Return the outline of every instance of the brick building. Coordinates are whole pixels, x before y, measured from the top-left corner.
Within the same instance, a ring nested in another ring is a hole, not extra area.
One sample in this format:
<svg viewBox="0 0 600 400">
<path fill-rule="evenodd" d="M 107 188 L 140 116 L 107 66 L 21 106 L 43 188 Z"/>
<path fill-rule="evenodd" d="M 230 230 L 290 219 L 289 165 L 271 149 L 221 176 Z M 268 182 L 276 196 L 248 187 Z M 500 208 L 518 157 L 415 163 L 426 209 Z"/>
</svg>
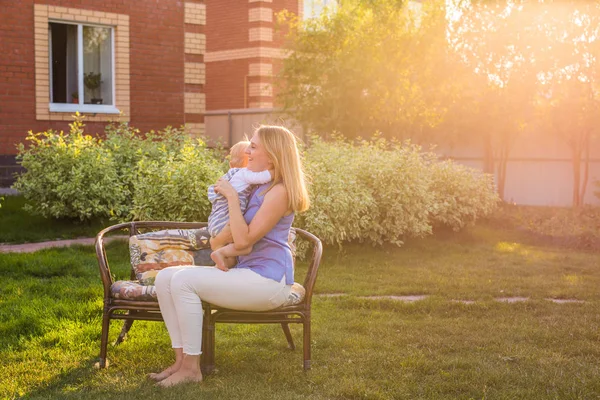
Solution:
<svg viewBox="0 0 600 400">
<path fill-rule="evenodd" d="M 284 55 L 281 49 L 283 34 L 275 29 L 275 13 L 285 9 L 295 13 L 302 13 L 304 1 L 300 0 L 140 0 L 136 1 L 110 0 L 2 0 L 0 4 L 0 187 L 8 184 L 14 168 L 15 144 L 23 141 L 28 130 L 39 131 L 50 129 L 65 130 L 75 110 L 85 114 L 88 132 L 102 132 L 108 120 L 124 120 L 143 131 L 163 128 L 168 125 L 184 125 L 192 135 L 206 134 L 205 117 L 207 111 L 251 109 L 256 111 L 272 109 L 274 96 L 271 77 Z"/>
</svg>

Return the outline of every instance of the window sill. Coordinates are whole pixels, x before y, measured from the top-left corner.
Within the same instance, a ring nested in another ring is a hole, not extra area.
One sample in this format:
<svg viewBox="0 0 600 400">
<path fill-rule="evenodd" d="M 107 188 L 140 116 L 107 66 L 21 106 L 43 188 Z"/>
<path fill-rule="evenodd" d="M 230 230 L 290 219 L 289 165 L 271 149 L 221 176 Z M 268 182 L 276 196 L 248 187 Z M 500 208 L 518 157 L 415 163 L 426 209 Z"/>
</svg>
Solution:
<svg viewBox="0 0 600 400">
<path fill-rule="evenodd" d="M 107 105 L 85 104 L 81 105 L 77 104 L 68 104 L 50 103 L 49 108 L 49 112 L 57 112 L 72 113 L 77 112 L 89 114 L 120 114 L 120 110 L 118 110 L 115 106 L 111 105 Z"/>
</svg>

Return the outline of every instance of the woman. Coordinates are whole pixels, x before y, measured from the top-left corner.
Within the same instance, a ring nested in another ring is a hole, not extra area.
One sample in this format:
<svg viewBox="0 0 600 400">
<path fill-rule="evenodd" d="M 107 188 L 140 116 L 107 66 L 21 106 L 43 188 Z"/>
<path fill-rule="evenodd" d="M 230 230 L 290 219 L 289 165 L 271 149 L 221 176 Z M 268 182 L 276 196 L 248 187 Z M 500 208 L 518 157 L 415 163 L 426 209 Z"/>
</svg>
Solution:
<svg viewBox="0 0 600 400">
<path fill-rule="evenodd" d="M 310 205 L 301 163 L 294 135 L 286 128 L 274 126 L 263 126 L 256 130 L 246 151 L 248 158 L 248 169 L 255 172 L 273 169 L 273 181 L 257 188 L 250 199 L 245 214 L 241 212 L 237 193 L 227 181 L 219 180 L 214 189 L 228 200 L 231 235 L 236 248 L 253 248 L 249 255 L 240 257 L 236 268 L 226 271 L 213 267 L 191 266 L 166 268 L 157 275 L 155 284 L 161 312 L 169 333 L 175 354 L 175 362 L 162 372 L 149 375 L 163 386 L 169 386 L 188 381 L 202 381 L 202 376 L 199 365 L 202 339 L 202 299 L 221 307 L 240 310 L 263 311 L 276 308 L 283 304 L 287 298 L 294 280 L 292 255 L 287 240 L 295 212 L 305 211 Z"/>
</svg>

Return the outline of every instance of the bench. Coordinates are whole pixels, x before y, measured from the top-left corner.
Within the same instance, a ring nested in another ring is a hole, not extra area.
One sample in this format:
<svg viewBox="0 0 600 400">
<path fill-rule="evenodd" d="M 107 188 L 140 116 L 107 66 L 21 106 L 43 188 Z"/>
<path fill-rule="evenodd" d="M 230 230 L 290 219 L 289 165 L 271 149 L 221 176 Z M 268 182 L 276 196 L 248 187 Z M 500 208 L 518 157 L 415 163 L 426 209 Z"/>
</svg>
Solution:
<svg viewBox="0 0 600 400">
<path fill-rule="evenodd" d="M 155 272 L 141 273 L 132 266 L 139 264 L 140 255 L 135 250 L 140 238 L 152 238 L 156 235 L 170 234 L 169 238 L 181 233 L 181 239 L 162 241 L 171 243 L 186 244 L 189 237 L 189 248 L 176 250 L 185 260 L 187 256 L 192 262 L 180 262 L 180 264 L 210 265 L 203 260 L 209 260 L 210 250 L 207 245 L 206 223 L 196 222 L 179 222 L 145 221 L 124 223 L 111 226 L 97 234 L 95 246 L 104 292 L 102 327 L 99 367 L 104 369 L 107 364 L 108 333 L 110 321 L 115 319 L 124 321 L 121 331 L 114 344 L 118 345 L 125 339 L 135 320 L 163 321 L 153 286 L 149 285 Z M 215 323 L 237 323 L 280 324 L 287 340 L 289 348 L 293 350 L 295 346 L 289 327 L 290 323 L 303 324 L 303 366 L 305 371 L 311 368 L 310 336 L 311 332 L 311 300 L 322 253 L 322 242 L 311 233 L 297 228 L 292 228 L 290 241 L 294 249 L 296 238 L 307 240 L 309 247 L 308 267 L 302 285 L 295 283 L 290 298 L 283 306 L 273 310 L 261 312 L 240 311 L 221 308 L 203 301 L 204 312 L 201 366 L 203 373 L 209 374 L 215 369 Z M 129 236 L 132 261 L 130 280 L 115 282 L 111 273 L 105 247 L 105 238 L 115 234 L 121 234 L 126 230 Z M 169 260 L 169 249 L 161 248 L 157 250 L 160 260 Z M 142 258 L 148 256 L 150 250 L 141 254 Z M 167 263 L 163 265 L 173 265 L 177 262 Z"/>
</svg>

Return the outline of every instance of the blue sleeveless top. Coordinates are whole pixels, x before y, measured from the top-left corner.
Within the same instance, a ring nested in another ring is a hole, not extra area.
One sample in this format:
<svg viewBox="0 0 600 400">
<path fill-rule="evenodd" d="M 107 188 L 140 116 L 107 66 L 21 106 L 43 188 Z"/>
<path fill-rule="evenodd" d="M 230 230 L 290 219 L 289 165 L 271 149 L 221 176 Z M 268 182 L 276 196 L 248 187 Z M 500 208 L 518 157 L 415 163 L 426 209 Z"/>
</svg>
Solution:
<svg viewBox="0 0 600 400">
<path fill-rule="evenodd" d="M 251 253 L 247 255 L 238 257 L 238 263 L 235 268 L 248 268 L 262 276 L 280 282 L 285 275 L 285 281 L 286 285 L 290 285 L 294 283 L 294 274 L 292 253 L 288 241 L 288 235 L 294 219 L 294 212 L 289 215 L 282 217 L 272 229 L 265 236 L 255 243 Z M 251 221 L 264 201 L 263 191 L 268 188 L 271 183 L 258 186 L 251 195 L 246 211 L 243 217 L 248 225 Z"/>
</svg>

